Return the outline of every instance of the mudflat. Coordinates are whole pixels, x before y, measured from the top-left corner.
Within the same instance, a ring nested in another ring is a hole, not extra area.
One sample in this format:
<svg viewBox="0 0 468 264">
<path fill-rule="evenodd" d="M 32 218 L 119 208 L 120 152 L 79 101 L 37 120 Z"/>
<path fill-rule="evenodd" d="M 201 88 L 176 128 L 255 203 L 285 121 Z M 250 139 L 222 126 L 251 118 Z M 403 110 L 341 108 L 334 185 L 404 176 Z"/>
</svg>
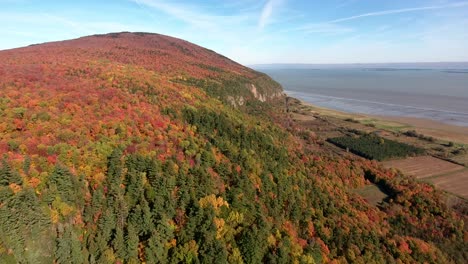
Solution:
<svg viewBox="0 0 468 264">
<path fill-rule="evenodd" d="M 309 108 L 312 113 L 344 119 L 352 119 L 360 122 L 364 124 L 371 124 L 378 128 L 382 128 L 385 130 L 397 131 L 406 130 L 414 130 L 421 134 L 443 140 L 464 144 L 468 144 L 468 127 L 449 124 L 424 118 L 407 117 L 397 116 L 386 116 L 349 113 L 337 110 L 324 108 L 302 101 L 301 104 Z"/>
</svg>

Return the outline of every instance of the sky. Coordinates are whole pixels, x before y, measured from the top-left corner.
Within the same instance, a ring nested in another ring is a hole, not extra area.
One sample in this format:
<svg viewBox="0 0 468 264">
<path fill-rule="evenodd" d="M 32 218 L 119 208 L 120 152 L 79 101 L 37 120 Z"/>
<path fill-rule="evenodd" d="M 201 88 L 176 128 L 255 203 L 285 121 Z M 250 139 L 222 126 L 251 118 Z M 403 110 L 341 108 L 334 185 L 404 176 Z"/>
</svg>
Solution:
<svg viewBox="0 0 468 264">
<path fill-rule="evenodd" d="M 0 0 L 0 50 L 40 43 L 75 38 L 87 35 L 126 31 L 159 33 L 184 39 L 213 50 L 243 64 L 288 63 L 366 63 L 468 61 L 468 1 L 460 0 L 263 0 L 206 0 L 200 1 L 178 0 L 85 0 L 68 1 L 32 0 Z"/>
</svg>

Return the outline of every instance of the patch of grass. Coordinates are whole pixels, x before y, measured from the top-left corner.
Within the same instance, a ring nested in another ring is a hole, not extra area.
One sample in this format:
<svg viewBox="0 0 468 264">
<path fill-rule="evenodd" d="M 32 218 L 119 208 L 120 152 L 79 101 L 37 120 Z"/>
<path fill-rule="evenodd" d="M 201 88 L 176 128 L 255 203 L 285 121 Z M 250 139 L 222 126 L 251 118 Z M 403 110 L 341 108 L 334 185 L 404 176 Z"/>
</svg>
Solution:
<svg viewBox="0 0 468 264">
<path fill-rule="evenodd" d="M 373 184 L 366 186 L 365 187 L 354 190 L 354 192 L 360 195 L 365 199 L 371 204 L 375 206 L 377 206 L 383 202 L 389 196 L 381 190 L 377 185 Z"/>
</svg>

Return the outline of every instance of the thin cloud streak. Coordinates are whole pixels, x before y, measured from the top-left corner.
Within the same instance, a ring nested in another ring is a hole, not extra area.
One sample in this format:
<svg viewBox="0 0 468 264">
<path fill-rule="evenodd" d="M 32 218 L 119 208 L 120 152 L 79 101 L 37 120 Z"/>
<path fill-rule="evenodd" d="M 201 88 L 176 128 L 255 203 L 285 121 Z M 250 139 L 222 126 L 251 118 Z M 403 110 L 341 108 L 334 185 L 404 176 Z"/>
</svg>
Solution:
<svg viewBox="0 0 468 264">
<path fill-rule="evenodd" d="M 214 15 L 199 9 L 194 6 L 185 4 L 177 4 L 171 3 L 167 1 L 155 0 L 129 0 L 141 6 L 142 5 L 158 10 L 167 14 L 177 19 L 186 23 L 191 26 L 207 29 L 213 29 L 222 21 L 223 24 L 237 24 L 249 20 L 250 18 L 249 14 L 244 14 L 228 16 Z"/>
<path fill-rule="evenodd" d="M 277 8 L 281 3 L 282 5 L 283 0 L 268 0 L 265 5 L 264 5 L 259 18 L 258 24 L 258 28 L 261 29 L 265 28 L 270 22 L 271 18 L 274 13 L 275 10 L 273 9 Z"/>
<path fill-rule="evenodd" d="M 338 25 L 331 23 L 316 23 L 314 24 L 307 24 L 303 26 L 287 31 L 288 32 L 298 31 L 302 32 L 306 34 L 314 34 L 312 33 L 319 34 L 334 35 L 347 33 L 351 33 L 355 31 L 353 28 L 346 27 Z"/>
<path fill-rule="evenodd" d="M 468 6 L 468 1 L 464 1 L 464 2 L 455 3 L 453 4 L 434 6 L 419 7 L 389 10 L 382 11 L 376 12 L 372 12 L 358 15 L 342 18 L 329 21 L 326 23 L 336 23 L 348 21 L 362 18 L 367 17 L 374 17 L 395 14 L 413 12 L 429 10 L 436 10 L 441 9 L 454 8 Z"/>
</svg>

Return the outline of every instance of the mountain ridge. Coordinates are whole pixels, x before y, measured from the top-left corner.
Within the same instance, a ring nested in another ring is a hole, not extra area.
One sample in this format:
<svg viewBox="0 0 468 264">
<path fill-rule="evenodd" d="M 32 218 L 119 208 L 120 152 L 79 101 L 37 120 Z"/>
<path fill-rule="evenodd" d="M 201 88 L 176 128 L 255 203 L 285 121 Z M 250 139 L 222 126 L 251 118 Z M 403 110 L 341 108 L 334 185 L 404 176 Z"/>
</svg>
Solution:
<svg viewBox="0 0 468 264">
<path fill-rule="evenodd" d="M 157 35 L 115 33 L 0 52 L 0 152 L 3 156 L 0 169 L 0 262 L 11 263 L 231 263 L 414 262 L 418 261 L 462 263 L 466 256 L 466 228 L 459 212 L 445 206 L 440 192 L 427 183 L 420 183 L 396 171 L 385 170 L 376 162 L 353 157 L 344 158 L 329 152 L 312 130 L 295 124 L 287 112 L 281 87 L 270 78 L 196 46 Z M 389 198 L 379 207 L 371 205 L 353 190 L 374 184 L 385 190 Z"/>
</svg>

